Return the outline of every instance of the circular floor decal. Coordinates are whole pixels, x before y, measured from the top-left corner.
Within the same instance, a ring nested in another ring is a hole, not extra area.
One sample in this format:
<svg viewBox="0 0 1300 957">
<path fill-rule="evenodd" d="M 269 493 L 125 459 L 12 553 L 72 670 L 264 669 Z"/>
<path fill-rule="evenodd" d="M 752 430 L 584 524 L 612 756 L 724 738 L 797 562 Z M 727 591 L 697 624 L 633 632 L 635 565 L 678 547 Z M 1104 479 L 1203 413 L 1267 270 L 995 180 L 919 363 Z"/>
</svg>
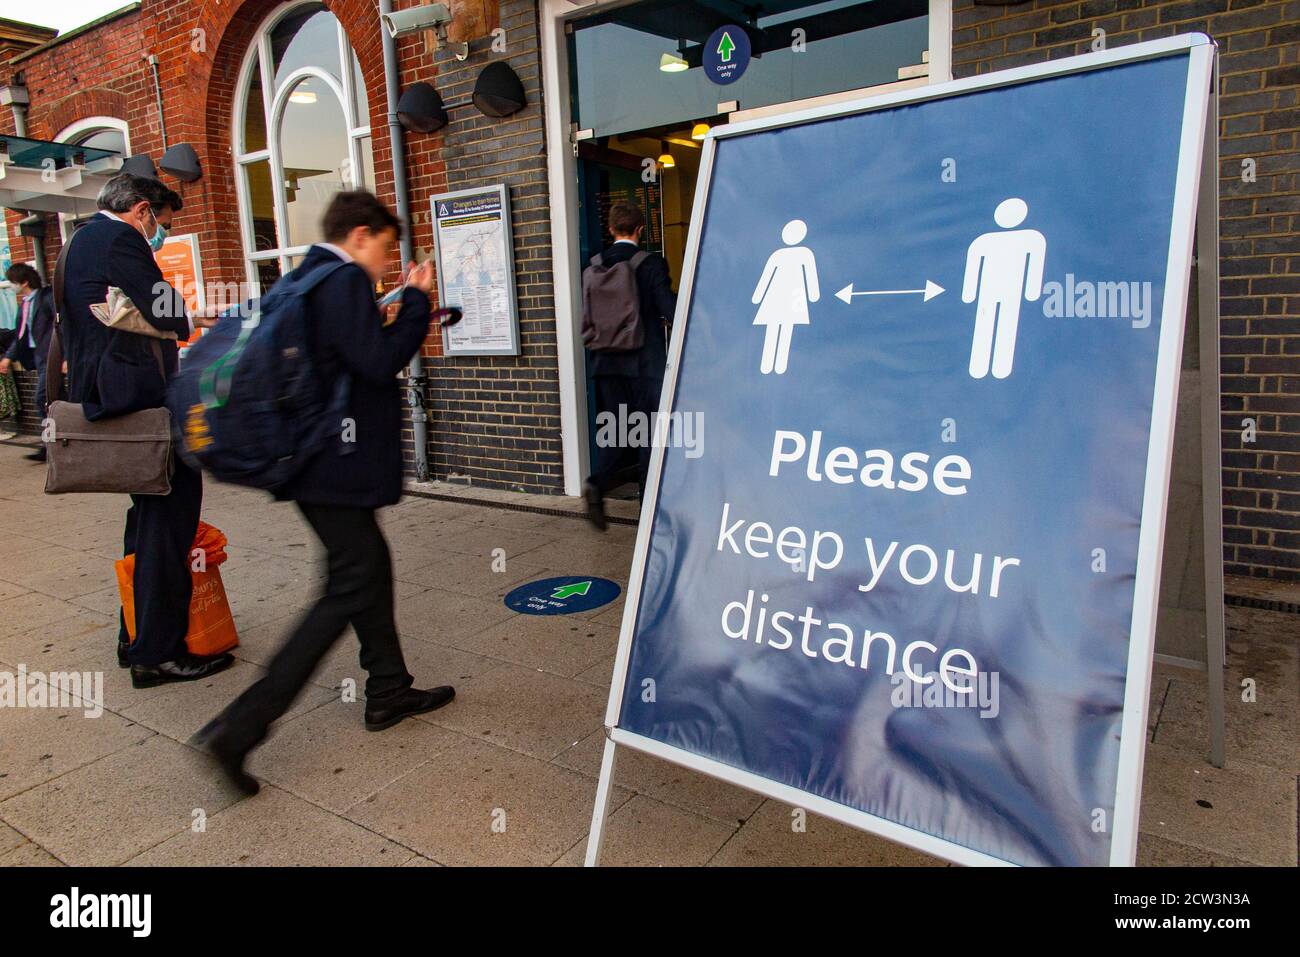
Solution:
<svg viewBox="0 0 1300 957">
<path fill-rule="evenodd" d="M 544 579 L 524 584 L 511 591 L 505 598 L 505 604 L 515 611 L 526 614 L 541 615 L 570 614 L 598 608 L 614 600 L 622 590 L 616 582 L 602 578 L 590 576 L 563 576 Z"/>
</svg>

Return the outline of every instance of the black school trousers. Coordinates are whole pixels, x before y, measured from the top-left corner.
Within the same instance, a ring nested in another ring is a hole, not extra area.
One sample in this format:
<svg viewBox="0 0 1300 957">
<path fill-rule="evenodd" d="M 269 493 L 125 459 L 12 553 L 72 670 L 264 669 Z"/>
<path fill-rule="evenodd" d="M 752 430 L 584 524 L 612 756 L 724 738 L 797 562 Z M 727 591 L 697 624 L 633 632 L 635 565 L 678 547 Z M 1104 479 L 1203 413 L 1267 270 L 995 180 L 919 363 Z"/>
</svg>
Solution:
<svg viewBox="0 0 1300 957">
<path fill-rule="evenodd" d="M 316 667 L 351 623 L 360 642 L 360 664 L 367 671 L 366 699 L 378 700 L 400 693 L 414 684 L 402 653 L 395 623 L 392 557 L 372 508 L 298 503 L 299 509 L 325 548 L 328 572 L 325 590 L 270 661 L 267 674 L 238 697 L 222 714 L 221 747 L 242 752 L 251 749 L 265 737 L 270 725 L 288 710 Z"/>
</svg>

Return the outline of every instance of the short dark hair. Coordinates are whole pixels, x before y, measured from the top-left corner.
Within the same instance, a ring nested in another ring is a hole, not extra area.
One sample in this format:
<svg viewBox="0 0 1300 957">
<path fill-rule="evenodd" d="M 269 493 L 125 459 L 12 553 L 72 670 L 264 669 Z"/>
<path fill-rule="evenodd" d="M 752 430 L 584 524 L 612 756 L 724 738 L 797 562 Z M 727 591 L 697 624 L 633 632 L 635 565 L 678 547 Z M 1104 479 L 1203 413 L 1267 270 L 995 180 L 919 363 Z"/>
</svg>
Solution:
<svg viewBox="0 0 1300 957">
<path fill-rule="evenodd" d="M 611 206 L 608 215 L 608 226 L 611 233 L 615 236 L 632 236 L 637 229 L 645 226 L 645 217 L 640 207 L 629 204 L 618 203 Z"/>
<path fill-rule="evenodd" d="M 322 228 L 326 242 L 334 242 L 345 239 L 352 230 L 358 227 L 364 227 L 375 234 L 390 230 L 400 237 L 402 229 L 402 220 L 384 205 L 375 195 L 364 189 L 336 192 L 323 215 Z"/>
<path fill-rule="evenodd" d="M 169 208 L 174 212 L 179 212 L 183 207 L 183 201 L 177 192 L 160 183 L 160 199 L 156 201 L 150 196 L 151 207 L 155 213 L 161 212 L 163 208 Z"/>
<path fill-rule="evenodd" d="M 39 272 L 32 266 L 26 263 L 19 262 L 11 265 L 5 272 L 5 278 L 11 283 L 18 285 L 24 284 L 33 290 L 41 288 L 42 282 Z"/>
<path fill-rule="evenodd" d="M 123 214 L 142 201 L 148 201 L 155 214 L 167 207 L 179 212 L 183 205 L 180 196 L 157 179 L 137 176 L 129 173 L 118 173 L 107 182 L 97 197 L 97 208 Z"/>
</svg>

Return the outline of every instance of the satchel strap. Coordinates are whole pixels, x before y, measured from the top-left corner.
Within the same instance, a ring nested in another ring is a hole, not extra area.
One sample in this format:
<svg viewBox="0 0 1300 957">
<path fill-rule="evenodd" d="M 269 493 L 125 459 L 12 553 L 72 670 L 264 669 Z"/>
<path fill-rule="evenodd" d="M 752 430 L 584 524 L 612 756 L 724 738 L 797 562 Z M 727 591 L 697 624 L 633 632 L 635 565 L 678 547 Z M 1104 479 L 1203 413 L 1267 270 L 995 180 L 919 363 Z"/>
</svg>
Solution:
<svg viewBox="0 0 1300 957">
<path fill-rule="evenodd" d="M 56 260 L 53 282 L 53 292 L 55 303 L 55 324 L 50 340 L 46 370 L 46 392 L 47 404 L 65 399 L 65 381 L 63 373 L 62 323 L 64 314 L 65 263 L 69 250 L 78 233 L 74 232 L 63 245 Z M 166 382 L 166 370 L 160 342 L 151 337 L 150 342 L 162 379 Z M 43 408 L 40 414 L 46 414 Z"/>
<path fill-rule="evenodd" d="M 64 359 L 61 339 L 64 308 L 65 263 L 69 250 L 76 235 L 75 231 L 63 245 L 57 258 L 53 281 L 53 292 L 55 303 L 55 322 L 48 349 L 46 372 L 46 383 L 47 403 L 64 399 L 64 388 L 65 382 L 62 368 Z M 40 410 L 43 416 L 45 410 Z"/>
</svg>

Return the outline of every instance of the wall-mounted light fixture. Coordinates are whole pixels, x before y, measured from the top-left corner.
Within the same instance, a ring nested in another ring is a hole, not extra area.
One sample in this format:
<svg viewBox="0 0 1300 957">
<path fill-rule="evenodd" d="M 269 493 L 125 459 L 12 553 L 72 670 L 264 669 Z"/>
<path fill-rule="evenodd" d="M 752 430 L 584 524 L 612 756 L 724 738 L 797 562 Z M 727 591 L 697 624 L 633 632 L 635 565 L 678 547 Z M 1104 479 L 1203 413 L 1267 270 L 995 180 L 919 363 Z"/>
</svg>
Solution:
<svg viewBox="0 0 1300 957">
<path fill-rule="evenodd" d="M 527 102 L 522 82 L 513 69 L 503 61 L 496 61 L 489 64 L 480 72 L 469 100 L 456 103 L 445 103 L 433 85 L 423 81 L 413 83 L 404 90 L 398 100 L 396 110 L 399 121 L 404 128 L 416 132 L 426 133 L 435 132 L 449 123 L 448 111 L 472 105 L 486 116 L 497 118 L 511 115 L 522 109 Z"/>
<path fill-rule="evenodd" d="M 120 171 L 144 178 L 153 179 L 158 179 L 156 167 L 151 158 L 145 154 L 137 154 L 125 159 L 122 164 Z"/>
<path fill-rule="evenodd" d="M 512 115 L 523 108 L 527 101 L 521 80 L 512 68 L 504 61 L 495 61 L 487 65 L 477 78 L 471 99 L 473 103 L 483 114 L 493 117 L 502 117 Z"/>
<path fill-rule="evenodd" d="M 412 84 L 405 89 L 398 100 L 396 111 L 399 121 L 404 128 L 416 132 L 427 133 L 434 132 L 448 124 L 449 118 L 441 97 L 433 86 L 426 82 L 421 81 Z"/>
<path fill-rule="evenodd" d="M 161 170 L 184 182 L 193 182 L 202 176 L 198 155 L 189 143 L 182 143 L 171 146 L 163 153 L 158 165 Z"/>
</svg>

